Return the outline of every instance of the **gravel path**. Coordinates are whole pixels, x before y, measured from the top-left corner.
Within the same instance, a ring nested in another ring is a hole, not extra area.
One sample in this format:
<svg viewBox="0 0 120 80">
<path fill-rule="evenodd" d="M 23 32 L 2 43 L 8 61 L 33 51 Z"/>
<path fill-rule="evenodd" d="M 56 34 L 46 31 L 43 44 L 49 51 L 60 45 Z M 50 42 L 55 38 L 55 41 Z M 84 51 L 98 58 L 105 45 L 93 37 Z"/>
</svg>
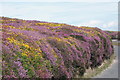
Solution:
<svg viewBox="0 0 120 80">
<path fill-rule="evenodd" d="M 114 52 L 116 56 L 116 58 L 112 64 L 105 70 L 102 72 L 100 72 L 102 73 L 92 78 L 118 78 L 118 54 L 120 51 L 120 46 L 118 46 L 114 45 Z M 119 57 L 120 59 L 120 54 Z M 119 63 L 120 65 L 120 62 Z M 120 76 L 119 75 L 119 77 L 120 77 Z"/>
</svg>

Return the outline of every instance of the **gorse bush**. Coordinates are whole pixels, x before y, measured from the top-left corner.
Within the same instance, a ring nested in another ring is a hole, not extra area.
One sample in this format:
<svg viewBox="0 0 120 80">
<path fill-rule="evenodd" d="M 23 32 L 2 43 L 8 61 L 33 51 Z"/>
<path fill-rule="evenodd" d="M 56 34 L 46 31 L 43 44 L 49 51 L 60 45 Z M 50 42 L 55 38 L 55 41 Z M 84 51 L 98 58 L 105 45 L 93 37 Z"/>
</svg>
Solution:
<svg viewBox="0 0 120 80">
<path fill-rule="evenodd" d="M 113 53 L 113 48 L 110 37 L 107 33 L 97 28 L 85 27 L 78 27 L 65 24 L 53 23 L 44 22 L 32 20 L 25 20 L 9 18 L 5 17 L 1 17 L 0 21 L 2 29 L 1 33 L 2 35 L 2 68 L 2 72 L 3 78 L 29 78 L 33 77 L 37 78 L 62 78 L 60 79 L 68 78 L 72 78 L 76 76 L 76 75 L 83 76 L 86 70 L 86 69 L 93 68 L 100 66 L 103 61 L 110 58 Z"/>
</svg>

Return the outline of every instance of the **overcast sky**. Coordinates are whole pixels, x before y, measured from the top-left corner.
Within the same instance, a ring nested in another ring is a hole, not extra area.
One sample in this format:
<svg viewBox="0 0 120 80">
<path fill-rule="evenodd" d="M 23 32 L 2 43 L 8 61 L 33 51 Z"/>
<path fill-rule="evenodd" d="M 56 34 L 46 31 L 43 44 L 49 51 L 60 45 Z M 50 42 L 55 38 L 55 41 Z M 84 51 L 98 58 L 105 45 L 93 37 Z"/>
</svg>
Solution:
<svg viewBox="0 0 120 80">
<path fill-rule="evenodd" d="M 52 2 L 39 2 L 41 1 L 37 2 L 38 0 L 30 0 L 27 2 L 28 0 L 20 0 L 23 2 L 15 2 L 15 0 L 10 0 L 7 2 L 9 0 L 4 0 L 3 3 L 1 0 L 1 4 L 0 6 L 2 11 L 0 11 L 0 16 L 10 17 L 13 18 L 17 18 L 31 20 L 38 20 L 43 21 L 54 22 L 65 23 L 78 26 L 85 26 L 96 27 L 100 28 L 104 30 L 118 30 L 118 0 L 109 0 L 109 3 L 108 0 L 104 0 L 103 3 L 102 0 L 101 1 L 101 2 L 88 2 L 84 0 L 84 3 L 83 0 L 75 0 L 72 3 L 73 0 L 70 0 L 71 2 L 67 2 L 68 1 L 66 0 L 63 1 L 67 1 L 65 2 L 54 2 L 55 0 L 51 0 Z M 89 1 L 93 1 L 95 0 L 91 0 Z M 78 1 L 79 2 L 74 2 L 76 1 Z M 56 0 L 56 1 L 60 1 L 58 0 Z M 48 0 L 43 0 L 46 1 Z"/>
<path fill-rule="evenodd" d="M 119 2 L 119 0 L 0 0 L 0 2 Z"/>
</svg>

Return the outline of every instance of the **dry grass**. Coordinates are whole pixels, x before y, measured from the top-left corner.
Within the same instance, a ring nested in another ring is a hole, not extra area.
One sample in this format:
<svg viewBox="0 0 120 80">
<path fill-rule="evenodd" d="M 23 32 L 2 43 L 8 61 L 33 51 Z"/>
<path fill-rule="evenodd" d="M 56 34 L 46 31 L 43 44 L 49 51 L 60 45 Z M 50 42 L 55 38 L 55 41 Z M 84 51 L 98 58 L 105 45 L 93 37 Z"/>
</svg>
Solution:
<svg viewBox="0 0 120 80">
<path fill-rule="evenodd" d="M 113 46 L 114 45 L 120 46 L 120 43 L 116 42 L 112 42 Z"/>
</svg>

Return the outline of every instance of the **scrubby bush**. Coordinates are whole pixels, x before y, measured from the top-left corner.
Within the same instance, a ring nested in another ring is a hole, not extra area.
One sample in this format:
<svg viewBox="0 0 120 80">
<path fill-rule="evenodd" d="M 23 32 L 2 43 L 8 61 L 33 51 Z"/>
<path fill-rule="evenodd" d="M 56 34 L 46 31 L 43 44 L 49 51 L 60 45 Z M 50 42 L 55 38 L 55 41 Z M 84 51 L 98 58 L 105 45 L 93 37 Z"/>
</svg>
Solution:
<svg viewBox="0 0 120 80">
<path fill-rule="evenodd" d="M 113 53 L 113 47 L 109 35 L 103 31 L 97 28 L 85 27 L 79 27 L 67 25 L 68 24 L 51 23 L 36 21 L 25 20 L 2 17 L 1 18 L 0 22 L 1 21 L 2 25 L 0 25 L 2 28 L 2 57 L 3 58 L 2 65 L 2 72 L 3 78 L 29 78 L 33 77 L 38 78 L 36 77 L 43 78 L 72 78 L 76 76 L 76 75 L 83 76 L 86 70 L 86 69 L 93 68 L 100 66 L 103 61 L 110 58 Z"/>
</svg>

